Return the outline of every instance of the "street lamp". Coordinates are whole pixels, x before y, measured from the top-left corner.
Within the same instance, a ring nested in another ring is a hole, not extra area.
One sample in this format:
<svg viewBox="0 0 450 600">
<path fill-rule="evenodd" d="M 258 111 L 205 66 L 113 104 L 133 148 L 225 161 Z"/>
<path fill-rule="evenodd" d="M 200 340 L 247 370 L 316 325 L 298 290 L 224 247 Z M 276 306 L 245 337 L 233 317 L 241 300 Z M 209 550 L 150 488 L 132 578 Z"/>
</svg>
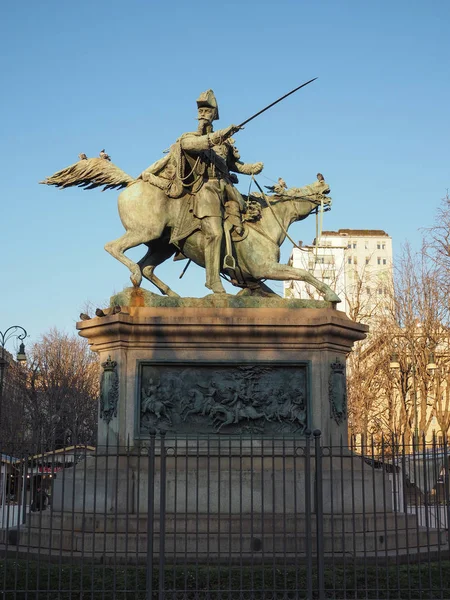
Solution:
<svg viewBox="0 0 450 600">
<path fill-rule="evenodd" d="M 3 400 L 3 393 L 4 377 L 5 371 L 8 365 L 8 362 L 5 357 L 5 347 L 8 340 L 15 338 L 21 341 L 16 357 L 18 362 L 22 363 L 26 362 L 25 346 L 23 341 L 28 335 L 26 330 L 21 326 L 15 325 L 10 327 L 4 332 L 0 332 L 0 346 L 1 350 L 0 357 L 0 424 L 1 422 L 1 415 Z"/>
<path fill-rule="evenodd" d="M 412 364 L 410 364 L 412 373 L 413 385 L 413 398 L 414 402 L 413 406 L 414 410 L 414 447 L 418 447 L 419 437 L 418 419 L 417 398 L 416 371 L 416 362 L 413 347 L 409 339 L 404 336 L 397 336 L 406 338 L 410 344 L 412 360 Z M 398 372 L 400 368 L 399 356 L 397 352 L 391 354 L 389 366 L 392 372 Z M 434 353 L 430 351 L 428 355 L 428 361 L 426 367 L 427 371 L 431 374 L 433 374 L 437 367 Z"/>
<path fill-rule="evenodd" d="M 428 363 L 426 367 L 429 372 L 433 375 L 437 369 L 438 368 L 436 363 L 435 356 L 434 352 L 430 352 L 428 356 Z"/>
</svg>

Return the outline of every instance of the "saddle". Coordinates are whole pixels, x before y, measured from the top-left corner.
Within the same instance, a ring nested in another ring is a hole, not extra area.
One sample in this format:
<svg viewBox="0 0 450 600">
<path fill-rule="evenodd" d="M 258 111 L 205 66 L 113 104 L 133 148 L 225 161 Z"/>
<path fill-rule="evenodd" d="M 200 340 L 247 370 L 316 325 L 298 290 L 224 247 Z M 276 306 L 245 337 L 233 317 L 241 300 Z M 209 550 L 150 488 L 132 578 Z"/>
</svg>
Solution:
<svg viewBox="0 0 450 600">
<path fill-rule="evenodd" d="M 197 218 L 193 213 L 193 195 L 189 195 L 182 203 L 178 219 L 172 231 L 170 243 L 178 247 L 180 241 L 185 239 L 195 231 L 201 229 L 201 219 Z"/>
<path fill-rule="evenodd" d="M 201 219 L 197 218 L 193 213 L 193 195 L 189 195 L 182 204 L 178 219 L 172 231 L 170 242 L 179 248 L 179 242 L 185 239 L 195 231 L 201 229 Z M 244 233 L 241 235 L 237 234 L 234 230 L 231 233 L 231 239 L 234 244 L 244 240 L 248 235 L 248 227 L 246 221 L 251 219 L 244 219 L 243 223 Z"/>
</svg>

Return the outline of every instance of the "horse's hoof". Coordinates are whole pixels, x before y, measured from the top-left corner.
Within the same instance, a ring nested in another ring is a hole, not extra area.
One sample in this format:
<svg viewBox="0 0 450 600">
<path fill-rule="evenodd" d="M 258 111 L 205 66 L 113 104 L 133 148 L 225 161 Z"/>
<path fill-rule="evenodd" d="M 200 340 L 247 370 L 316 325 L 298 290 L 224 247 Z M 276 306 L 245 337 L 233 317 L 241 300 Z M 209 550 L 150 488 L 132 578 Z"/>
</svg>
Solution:
<svg viewBox="0 0 450 600">
<path fill-rule="evenodd" d="M 206 287 L 211 290 L 214 294 L 226 294 L 226 292 L 221 282 L 217 282 L 219 283 L 211 284 L 212 285 L 205 284 L 205 288 Z"/>
<path fill-rule="evenodd" d="M 139 275 L 134 275 L 134 274 L 130 276 L 130 279 L 132 284 L 135 288 L 140 287 L 142 281 L 142 277 L 139 273 Z"/>
<path fill-rule="evenodd" d="M 180 295 L 169 288 L 165 291 L 165 295 L 166 295 L 169 297 L 175 298 L 179 298 L 181 297 Z"/>
</svg>

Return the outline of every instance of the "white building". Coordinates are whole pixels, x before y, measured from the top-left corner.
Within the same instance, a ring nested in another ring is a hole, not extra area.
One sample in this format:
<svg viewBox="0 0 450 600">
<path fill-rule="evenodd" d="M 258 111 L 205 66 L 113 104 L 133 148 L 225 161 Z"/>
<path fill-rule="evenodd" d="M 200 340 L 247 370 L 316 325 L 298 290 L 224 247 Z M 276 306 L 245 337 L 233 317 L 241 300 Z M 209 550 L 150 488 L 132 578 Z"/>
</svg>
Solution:
<svg viewBox="0 0 450 600">
<path fill-rule="evenodd" d="M 393 282 L 392 239 L 384 230 L 366 230 L 340 229 L 336 231 L 324 231 L 317 244 L 315 239 L 311 246 L 302 246 L 301 249 L 294 248 L 289 261 L 289 265 L 307 270 L 317 278 L 326 283 L 339 295 L 342 301 L 338 308 L 347 313 L 349 317 L 358 321 L 368 322 L 386 309 L 386 303 L 391 296 L 390 292 Z M 284 286 L 284 297 L 320 298 L 315 289 L 301 281 L 285 281 Z"/>
</svg>

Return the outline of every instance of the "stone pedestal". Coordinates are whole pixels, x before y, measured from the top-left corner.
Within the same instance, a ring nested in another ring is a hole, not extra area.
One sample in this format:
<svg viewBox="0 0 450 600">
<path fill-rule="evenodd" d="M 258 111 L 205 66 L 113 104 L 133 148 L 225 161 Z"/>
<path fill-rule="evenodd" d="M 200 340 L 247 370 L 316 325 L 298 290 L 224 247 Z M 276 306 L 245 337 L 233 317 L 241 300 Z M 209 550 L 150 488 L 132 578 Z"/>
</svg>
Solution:
<svg viewBox="0 0 450 600">
<path fill-rule="evenodd" d="M 343 313 L 333 308 L 329 303 L 265 298 L 208 297 L 204 299 L 167 299 L 147 297 L 140 291 L 119 313 L 80 322 L 77 326 L 81 336 L 87 338 L 93 350 L 99 354 L 104 369 L 97 444 L 101 452 L 104 447 L 133 446 L 153 431 L 184 434 L 259 435 L 289 435 L 319 428 L 326 443 L 337 446 L 347 439 L 347 413 L 345 383 L 345 360 L 355 341 L 364 339 L 367 327 L 353 322 Z M 207 403 L 206 411 L 198 408 Z"/>
<path fill-rule="evenodd" d="M 353 322 L 328 303 L 211 296 L 204 299 L 155 299 L 140 290 L 128 292 L 129 306 L 123 306 L 124 297 L 113 299 L 112 305 L 122 302 L 121 311 L 81 322 L 76 327 L 99 355 L 103 367 L 97 456 L 64 471 L 64 478 L 55 483 L 53 506 L 56 513 L 93 515 L 99 529 L 129 525 L 152 509 L 161 526 L 190 530 L 185 544 L 214 544 L 224 521 L 232 528 L 241 527 L 242 541 L 248 547 L 270 546 L 268 535 L 287 537 L 305 545 L 306 523 L 326 511 L 329 519 L 352 523 L 357 512 L 368 528 L 371 515 L 381 523 L 383 515 L 374 516 L 378 510 L 391 511 L 391 495 L 381 483 L 384 474 L 375 472 L 359 459 L 357 471 L 347 447 L 347 411 L 345 377 L 345 360 L 355 341 L 364 339 L 367 327 Z M 318 466 L 313 437 L 306 439 L 315 430 L 322 431 L 322 444 L 334 449 Z M 210 525 L 218 522 L 217 537 Z M 320 478 L 320 493 L 315 485 Z"/>
<path fill-rule="evenodd" d="M 162 299 L 137 290 L 126 293 L 129 306 L 124 306 L 124 297 L 114 298 L 112 304 L 121 304 L 121 311 L 81 322 L 76 326 L 100 357 L 103 368 L 97 455 L 64 472 L 55 483 L 53 502 L 55 530 L 79 518 L 83 532 L 66 542 L 68 551 L 93 542 L 95 535 L 104 537 L 108 552 L 114 547 L 120 556 L 133 545 L 138 561 L 145 557 L 148 539 L 172 556 L 176 549 L 188 560 L 202 560 L 202 556 L 231 560 L 269 560 L 276 555 L 294 561 L 309 547 L 315 552 L 318 521 L 324 527 L 321 537 L 325 552 L 397 551 L 396 536 L 388 536 L 392 522 L 400 523 L 409 540 L 410 520 L 392 513 L 392 491 L 382 474 L 348 451 L 345 359 L 355 341 L 364 339 L 367 327 L 355 323 L 326 303 L 212 296 L 205 299 Z"/>
</svg>

